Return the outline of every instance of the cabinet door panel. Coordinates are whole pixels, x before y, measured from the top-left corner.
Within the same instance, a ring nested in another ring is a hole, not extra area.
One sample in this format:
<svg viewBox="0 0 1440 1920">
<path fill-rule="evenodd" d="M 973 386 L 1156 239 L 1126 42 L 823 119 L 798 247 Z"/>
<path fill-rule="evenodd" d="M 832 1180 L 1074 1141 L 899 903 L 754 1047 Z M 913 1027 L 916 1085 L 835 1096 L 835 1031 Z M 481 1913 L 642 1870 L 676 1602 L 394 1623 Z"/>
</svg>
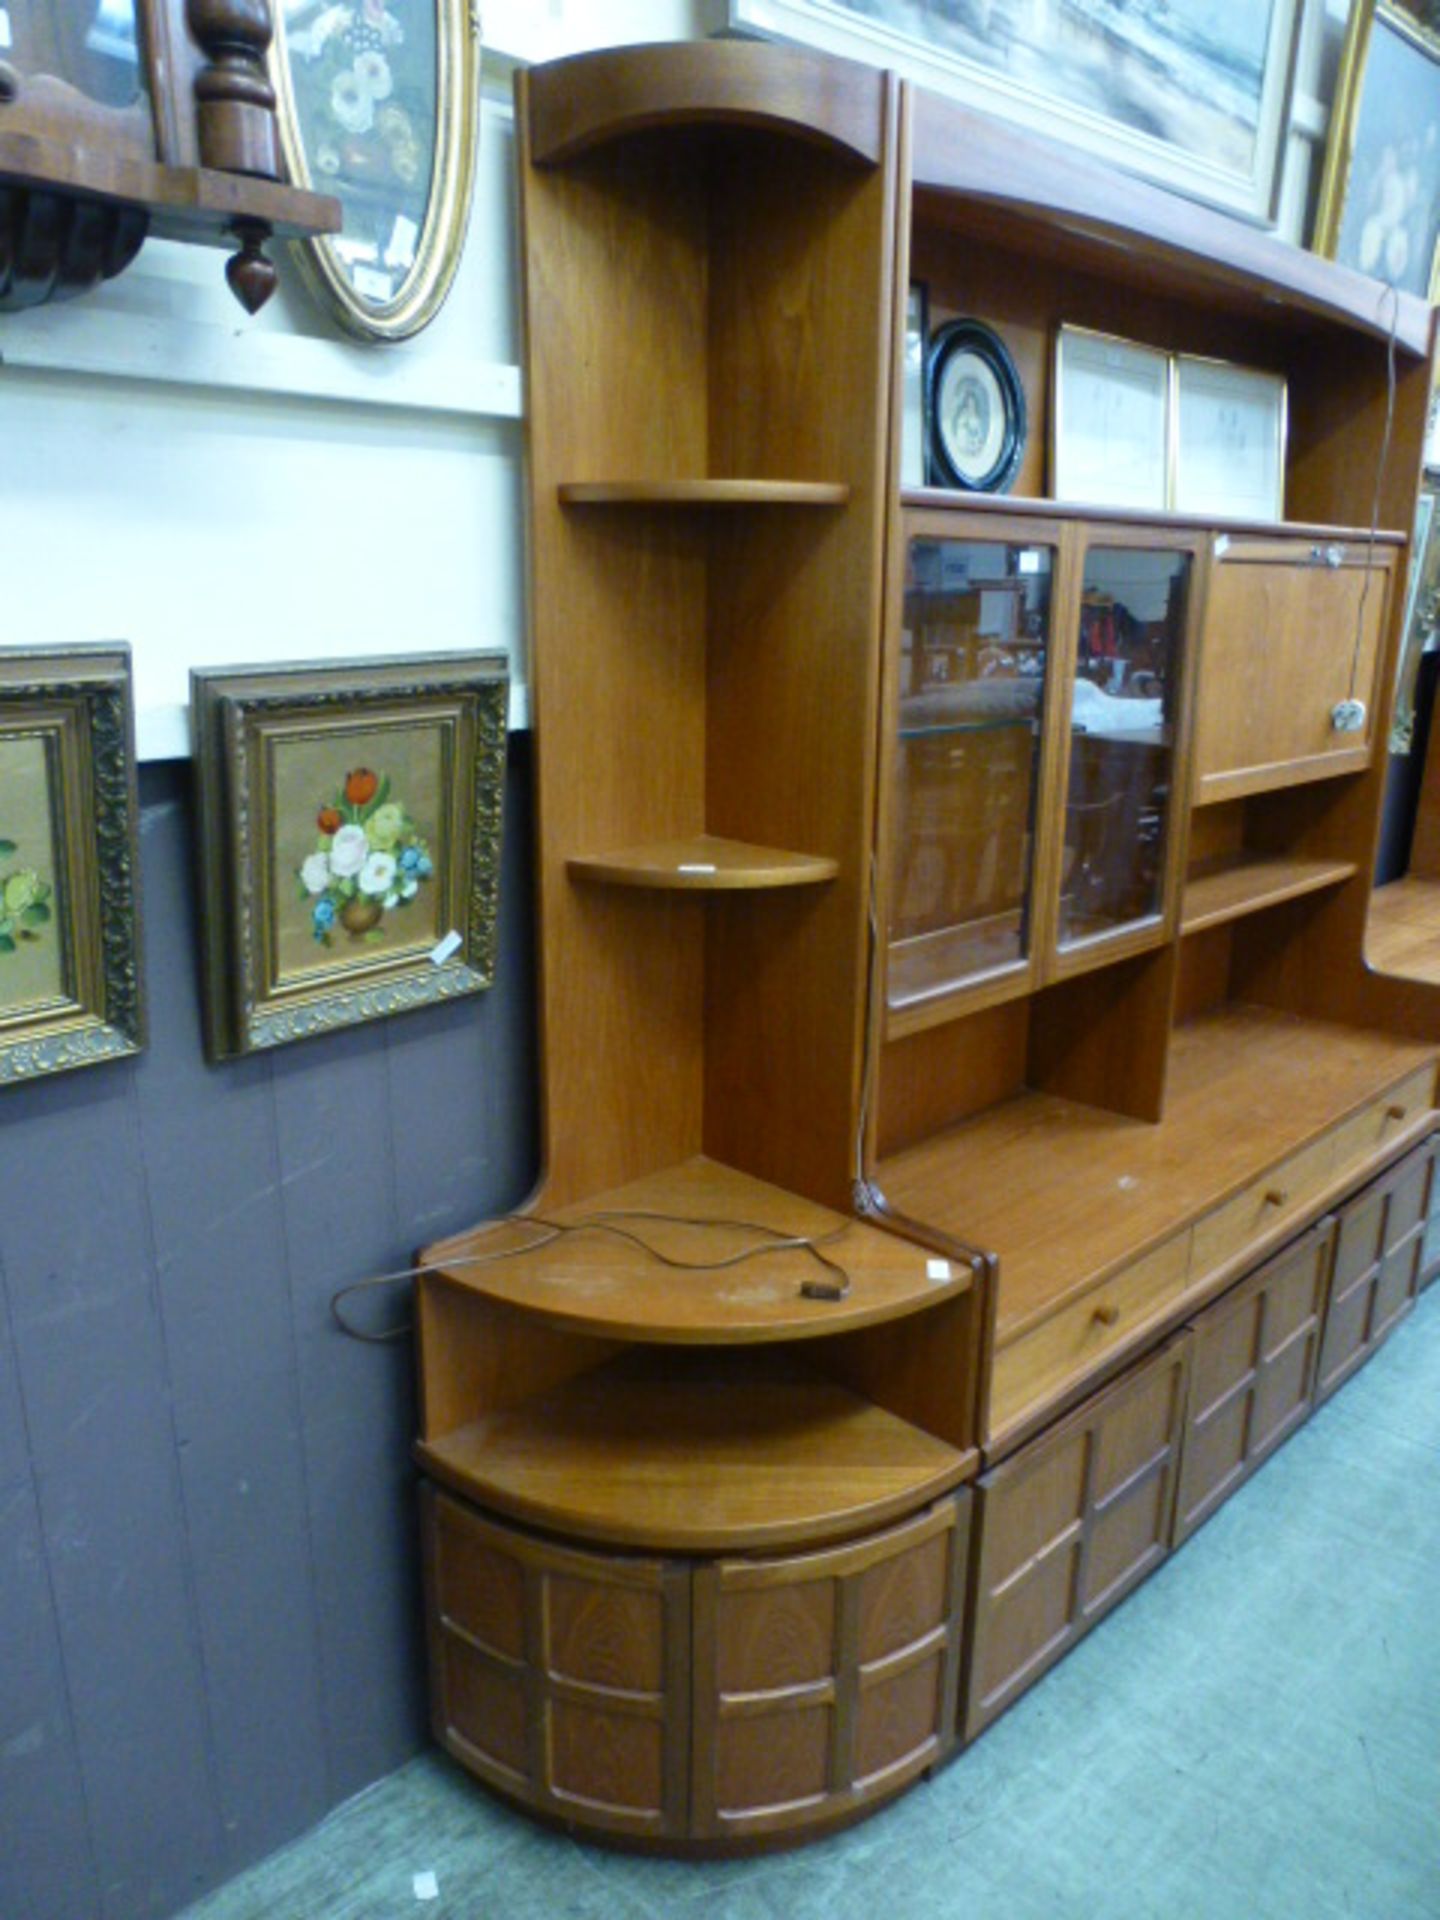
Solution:
<svg viewBox="0 0 1440 1920">
<path fill-rule="evenodd" d="M 978 1481 L 975 1597 L 962 1714 L 965 1737 L 971 1740 L 1165 1558 L 1168 1544 L 1189 1349 L 1184 1336 L 1163 1348 Z"/>
<path fill-rule="evenodd" d="M 1434 1136 L 1349 1203 L 1341 1212 L 1317 1382 L 1317 1398 L 1324 1399 L 1361 1365 L 1413 1305 L 1420 1284 L 1427 1218 L 1432 1201 L 1437 1140 Z"/>
<path fill-rule="evenodd" d="M 678 1838 L 686 1832 L 688 1798 L 690 1585 L 685 1564 L 579 1552 L 550 1545 L 493 1521 L 427 1486 L 422 1506 L 431 1651 L 432 1714 L 437 1740 L 480 1777 L 535 1810 L 615 1832 Z"/>
<path fill-rule="evenodd" d="M 852 1545 L 780 1559 L 711 1561 L 696 1567 L 692 1833 L 707 1838 L 783 1832 L 846 1816 L 933 1765 L 954 1744 L 961 1626 L 966 1581 L 971 1495 L 965 1489 L 907 1523 Z"/>
<path fill-rule="evenodd" d="M 1273 1260 L 1245 1279 L 1191 1323 L 1192 1365 L 1172 1543 L 1179 1545 L 1220 1505 L 1311 1412 L 1334 1231 L 1334 1222 L 1326 1218 Z"/>
</svg>

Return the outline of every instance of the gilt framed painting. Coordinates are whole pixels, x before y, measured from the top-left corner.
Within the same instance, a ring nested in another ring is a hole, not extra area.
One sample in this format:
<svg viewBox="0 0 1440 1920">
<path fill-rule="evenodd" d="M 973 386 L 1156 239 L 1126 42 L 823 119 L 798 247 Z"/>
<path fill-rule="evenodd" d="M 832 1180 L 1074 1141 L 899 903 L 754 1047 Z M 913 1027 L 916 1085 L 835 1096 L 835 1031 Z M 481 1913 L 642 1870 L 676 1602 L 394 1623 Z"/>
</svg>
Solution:
<svg viewBox="0 0 1440 1920">
<path fill-rule="evenodd" d="M 394 657 L 345 666 L 314 664 L 196 670 L 191 679 L 200 818 L 198 840 L 207 1053 L 221 1060 L 482 990 L 492 983 L 495 966 L 508 685 L 503 654 Z"/>
<path fill-rule="evenodd" d="M 479 131 L 480 28 L 478 7 L 469 0 L 280 0 L 270 58 L 279 106 L 281 137 L 290 177 L 296 184 L 338 197 L 344 215 L 340 234 L 300 243 L 296 254 L 308 283 L 345 330 L 365 340 L 394 341 L 414 335 L 438 313 L 458 267 L 469 215 Z"/>
<path fill-rule="evenodd" d="M 110 645 L 0 649 L 0 1086 L 139 1052 L 144 1040 L 139 904 L 138 805 L 129 648 Z"/>
</svg>

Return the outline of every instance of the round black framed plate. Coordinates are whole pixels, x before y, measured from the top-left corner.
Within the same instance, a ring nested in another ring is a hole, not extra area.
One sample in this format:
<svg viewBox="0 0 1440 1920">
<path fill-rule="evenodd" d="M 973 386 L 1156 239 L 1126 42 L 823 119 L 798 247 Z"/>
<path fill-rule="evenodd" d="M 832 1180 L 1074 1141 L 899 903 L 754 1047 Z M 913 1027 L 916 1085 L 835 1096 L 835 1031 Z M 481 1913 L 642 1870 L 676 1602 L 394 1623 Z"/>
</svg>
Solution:
<svg viewBox="0 0 1440 1920">
<path fill-rule="evenodd" d="M 1003 492 L 1012 484 L 1026 446 L 1027 414 L 1024 392 L 1013 358 L 998 334 L 979 320 L 961 319 L 944 324 L 933 337 L 927 359 L 926 404 L 931 480 L 935 484 L 982 492 Z"/>
</svg>

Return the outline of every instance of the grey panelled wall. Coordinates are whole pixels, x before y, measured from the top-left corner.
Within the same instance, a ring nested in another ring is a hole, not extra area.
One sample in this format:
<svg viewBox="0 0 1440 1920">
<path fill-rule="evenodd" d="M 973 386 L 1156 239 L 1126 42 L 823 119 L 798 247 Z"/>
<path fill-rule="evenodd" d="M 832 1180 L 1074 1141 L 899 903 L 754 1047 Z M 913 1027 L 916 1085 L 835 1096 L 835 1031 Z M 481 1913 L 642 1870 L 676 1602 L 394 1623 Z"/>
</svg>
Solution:
<svg viewBox="0 0 1440 1920">
<path fill-rule="evenodd" d="M 533 1180 L 535 1143 L 528 785 L 513 763 L 507 799 L 500 966 L 490 993 L 217 1069 L 202 1062 L 186 767 L 142 770 L 142 852 L 151 1042 L 142 1058 L 0 1092 L 0 1915 L 5 1920 L 121 1920 L 170 1914 L 404 1760 L 425 1740 L 410 1444 L 414 1425 L 410 1342 L 368 1346 L 345 1338 L 330 1321 L 329 1296 L 342 1283 L 405 1264 L 414 1247 L 522 1198 Z"/>
</svg>

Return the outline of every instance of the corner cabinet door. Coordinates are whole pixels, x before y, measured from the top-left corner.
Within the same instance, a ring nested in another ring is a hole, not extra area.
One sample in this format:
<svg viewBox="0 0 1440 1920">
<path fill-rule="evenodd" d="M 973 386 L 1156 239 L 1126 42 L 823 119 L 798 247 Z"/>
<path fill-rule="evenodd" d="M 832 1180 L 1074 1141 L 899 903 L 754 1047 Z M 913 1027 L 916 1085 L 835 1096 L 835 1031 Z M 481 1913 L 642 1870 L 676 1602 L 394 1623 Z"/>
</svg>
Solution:
<svg viewBox="0 0 1440 1920">
<path fill-rule="evenodd" d="M 570 1551 L 497 1524 L 428 1485 L 422 1491 L 433 1729 L 440 1744 L 495 1789 L 537 1812 L 603 1832 L 668 1839 L 686 1835 L 688 1807 L 690 1572 L 687 1563 Z"/>
<path fill-rule="evenodd" d="M 962 1614 L 966 1582 L 971 1494 L 964 1489 L 902 1525 L 848 1546 L 782 1559 L 723 1561 L 699 1565 L 695 1578 L 695 1681 L 692 1773 L 694 1836 L 733 1839 L 841 1823 L 873 1801 L 887 1798 L 953 1748 Z"/>
<path fill-rule="evenodd" d="M 1392 550 L 1362 542 L 1219 538 L 1214 540 L 1203 627 L 1200 689 L 1196 713 L 1194 799 L 1197 805 L 1361 769 L 1369 763 L 1374 743 L 1377 680 L 1394 559 Z M 1336 706 L 1352 698 L 1365 704 L 1363 719 L 1353 730 L 1335 724 Z"/>
<path fill-rule="evenodd" d="M 1364 1190 L 1341 1211 L 1317 1385 L 1317 1400 L 1323 1400 L 1336 1390 L 1374 1351 L 1414 1303 L 1419 1286 L 1439 1135 L 1435 1136 Z"/>
<path fill-rule="evenodd" d="M 965 1737 L 972 1740 L 1157 1566 L 1167 1555 L 1185 1395 L 1190 1339 L 1182 1335 L 978 1481 L 975 1604 L 962 1718 Z"/>
<path fill-rule="evenodd" d="M 1327 1218 L 1242 1282 L 1192 1323 L 1191 1373 L 1173 1544 L 1187 1539 L 1308 1416 L 1313 1406 L 1335 1221 Z"/>
</svg>

